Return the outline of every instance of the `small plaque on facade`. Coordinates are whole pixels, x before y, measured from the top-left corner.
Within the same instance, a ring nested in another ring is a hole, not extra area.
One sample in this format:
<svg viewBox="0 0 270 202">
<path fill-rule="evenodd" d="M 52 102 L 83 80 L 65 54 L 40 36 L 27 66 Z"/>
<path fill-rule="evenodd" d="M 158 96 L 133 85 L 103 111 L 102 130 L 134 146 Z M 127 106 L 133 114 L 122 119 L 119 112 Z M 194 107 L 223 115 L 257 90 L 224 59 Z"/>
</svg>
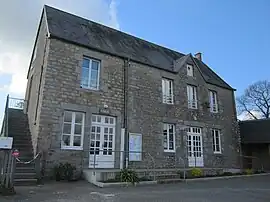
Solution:
<svg viewBox="0 0 270 202">
<path fill-rule="evenodd" d="M 110 114 L 110 110 L 108 109 L 103 109 L 105 108 L 99 110 L 100 115 L 101 114 Z"/>
</svg>

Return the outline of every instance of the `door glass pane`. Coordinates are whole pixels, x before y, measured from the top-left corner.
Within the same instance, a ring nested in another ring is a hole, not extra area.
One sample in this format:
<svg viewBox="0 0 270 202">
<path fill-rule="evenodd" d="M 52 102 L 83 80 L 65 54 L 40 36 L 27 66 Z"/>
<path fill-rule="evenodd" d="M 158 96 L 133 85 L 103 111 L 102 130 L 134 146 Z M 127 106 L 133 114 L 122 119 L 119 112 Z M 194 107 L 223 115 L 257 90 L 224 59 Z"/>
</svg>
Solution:
<svg viewBox="0 0 270 202">
<path fill-rule="evenodd" d="M 94 126 L 92 126 L 91 129 L 92 133 L 96 133 L 95 132 L 96 127 Z"/>
<path fill-rule="evenodd" d="M 62 138 L 63 146 L 70 146 L 70 135 L 63 135 Z"/>
<path fill-rule="evenodd" d="M 81 136 L 74 136 L 74 139 L 73 146 L 81 146 Z"/>
<path fill-rule="evenodd" d="M 96 134 L 96 140 L 100 140 L 100 134 Z"/>
<path fill-rule="evenodd" d="M 110 124 L 114 124 L 114 118 L 110 118 Z"/>
<path fill-rule="evenodd" d="M 71 124 L 72 120 L 72 112 L 66 111 L 65 110 L 64 117 L 64 122 L 70 122 Z"/>
<path fill-rule="evenodd" d="M 63 133 L 66 134 L 71 134 L 71 124 L 64 123 Z"/>
<path fill-rule="evenodd" d="M 109 142 L 109 148 L 112 148 L 112 142 Z"/>
<path fill-rule="evenodd" d="M 95 140 L 95 134 L 92 133 L 91 136 L 91 140 Z"/>
</svg>

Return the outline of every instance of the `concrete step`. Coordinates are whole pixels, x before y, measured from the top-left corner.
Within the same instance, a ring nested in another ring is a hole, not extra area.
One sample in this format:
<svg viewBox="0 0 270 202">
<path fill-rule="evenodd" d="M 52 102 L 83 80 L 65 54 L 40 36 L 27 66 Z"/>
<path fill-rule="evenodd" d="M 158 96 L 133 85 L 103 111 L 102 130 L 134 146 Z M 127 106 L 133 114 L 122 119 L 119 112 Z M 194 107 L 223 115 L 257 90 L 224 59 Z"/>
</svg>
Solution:
<svg viewBox="0 0 270 202">
<path fill-rule="evenodd" d="M 37 183 L 37 179 L 14 179 L 14 185 L 17 186 L 27 186 L 36 185 Z"/>
<path fill-rule="evenodd" d="M 35 173 L 35 169 L 34 166 L 31 166 L 27 167 L 16 167 L 15 172 L 16 174 L 19 173 L 17 174 L 22 173 Z"/>
<path fill-rule="evenodd" d="M 15 173 L 14 179 L 36 179 L 36 173 L 34 172 L 30 173 Z"/>
</svg>

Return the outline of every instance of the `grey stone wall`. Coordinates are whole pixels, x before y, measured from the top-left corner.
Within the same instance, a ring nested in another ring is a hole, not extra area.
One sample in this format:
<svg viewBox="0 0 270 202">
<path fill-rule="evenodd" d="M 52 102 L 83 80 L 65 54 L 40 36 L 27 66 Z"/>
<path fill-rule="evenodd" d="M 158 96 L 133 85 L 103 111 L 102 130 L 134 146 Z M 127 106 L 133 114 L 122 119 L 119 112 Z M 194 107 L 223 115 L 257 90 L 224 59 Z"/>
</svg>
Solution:
<svg viewBox="0 0 270 202">
<path fill-rule="evenodd" d="M 40 112 L 40 104 L 42 100 L 42 91 L 44 80 L 44 69 L 46 65 L 48 50 L 48 45 L 47 32 L 46 21 L 44 15 L 41 21 L 39 34 L 37 36 L 37 40 L 35 48 L 36 48 L 36 56 L 33 60 L 31 64 L 31 68 L 29 72 L 26 92 L 25 97 L 26 103 L 24 111 L 28 114 L 30 133 L 31 131 L 33 149 L 35 153 L 37 149 L 38 133 L 38 128 L 39 120 L 38 120 Z M 43 74 L 41 73 L 43 70 Z M 38 90 L 41 89 L 41 91 Z"/>
<path fill-rule="evenodd" d="M 194 68 L 194 78 L 187 76 L 185 65 L 181 68 L 178 74 L 169 73 L 155 68 L 137 64 L 132 62 L 130 66 L 129 75 L 129 86 L 128 123 L 129 131 L 143 134 L 143 151 L 149 153 L 156 158 L 156 167 L 173 167 L 180 157 L 187 163 L 186 133 L 184 129 L 187 126 L 195 126 L 203 128 L 203 141 L 204 163 L 204 167 L 239 167 L 239 136 L 237 132 L 237 127 L 235 127 L 236 117 L 233 91 L 208 84 L 204 80 L 198 68 L 194 65 L 192 60 L 189 60 L 188 63 L 193 64 Z M 176 124 L 176 148 L 178 148 L 176 153 L 165 153 L 163 147 L 163 123 L 171 123 Z M 174 105 L 162 104 L 162 88 L 161 83 L 162 77 L 172 79 L 174 83 Z M 186 87 L 189 84 L 197 86 L 198 105 L 198 109 L 188 109 L 187 98 L 187 92 Z M 208 93 L 208 89 L 217 91 L 219 111 L 217 114 L 211 113 L 209 109 L 204 107 L 203 103 L 209 100 Z M 211 128 L 216 128 L 221 130 L 222 154 L 214 154 L 212 150 L 212 139 Z"/>
<path fill-rule="evenodd" d="M 120 150 L 120 138 L 123 115 L 124 100 L 123 95 L 123 60 L 83 48 L 70 44 L 68 44 L 56 39 L 50 39 L 49 54 L 47 60 L 45 79 L 45 83 L 43 89 L 43 97 L 39 120 L 39 131 L 38 148 L 43 151 L 48 151 L 46 156 L 47 168 L 51 168 L 56 163 L 70 161 L 79 168 L 88 167 L 89 140 L 91 123 L 91 114 L 94 113 L 98 114 L 100 110 L 104 108 L 104 105 L 107 105 L 110 112 L 109 115 L 117 117 L 116 142 L 116 150 Z M 65 110 L 71 110 L 84 112 L 86 116 L 84 138 L 84 151 L 65 150 L 61 149 L 61 141 L 63 114 Z M 80 87 L 81 71 L 83 56 L 87 56 L 101 60 L 100 85 L 100 90 L 96 91 L 92 90 L 84 89 Z"/>
<path fill-rule="evenodd" d="M 194 78 L 186 77 L 186 67 L 181 68 L 178 74 L 168 72 L 141 64 L 130 62 L 128 73 L 128 132 L 141 133 L 143 138 L 143 162 L 130 162 L 130 166 L 148 167 L 153 166 L 152 156 L 155 162 L 155 167 L 174 167 L 178 163 L 183 166 L 179 161 L 181 157 L 187 163 L 186 133 L 184 128 L 188 126 L 203 127 L 203 143 L 204 167 L 222 167 L 227 168 L 238 167 L 239 136 L 237 132 L 236 116 L 233 91 L 208 84 L 204 80 L 199 70 L 194 64 Z M 110 55 L 101 53 L 55 39 L 49 39 L 46 48 L 44 70 L 41 86 L 40 103 L 37 113 L 36 126 L 33 119 L 35 108 L 29 108 L 28 112 L 34 148 L 37 144 L 38 151 L 45 151 L 44 157 L 47 169 L 52 168 L 56 163 L 69 161 L 80 168 L 88 168 L 88 161 L 89 139 L 91 123 L 91 115 L 100 111 L 104 105 L 108 105 L 109 115 L 117 117 L 116 138 L 115 150 L 120 150 L 120 141 L 121 127 L 123 123 L 124 101 L 124 95 L 123 70 L 124 60 Z M 63 114 L 65 110 L 71 110 L 84 112 L 86 116 L 84 140 L 84 151 L 65 150 L 61 149 L 61 141 Z M 84 89 L 80 87 L 81 70 L 83 55 L 101 60 L 100 90 L 96 91 Z M 176 124 L 176 153 L 165 153 L 163 147 L 163 123 L 171 123 Z M 174 80 L 174 105 L 162 104 L 162 89 L 161 82 L 163 76 Z M 186 84 L 196 85 L 198 89 L 198 109 L 194 110 L 188 109 Z M 203 103 L 208 100 L 208 89 L 217 91 L 218 95 L 219 112 L 216 114 L 210 113 L 209 109 L 204 107 Z M 221 129 L 222 154 L 214 154 L 212 150 L 212 143 L 211 128 Z M 40 66 L 36 65 L 31 71 L 31 75 L 35 75 L 33 80 L 34 86 L 38 86 L 40 71 Z M 37 87 L 32 87 L 30 103 L 34 106 L 37 101 Z"/>
</svg>

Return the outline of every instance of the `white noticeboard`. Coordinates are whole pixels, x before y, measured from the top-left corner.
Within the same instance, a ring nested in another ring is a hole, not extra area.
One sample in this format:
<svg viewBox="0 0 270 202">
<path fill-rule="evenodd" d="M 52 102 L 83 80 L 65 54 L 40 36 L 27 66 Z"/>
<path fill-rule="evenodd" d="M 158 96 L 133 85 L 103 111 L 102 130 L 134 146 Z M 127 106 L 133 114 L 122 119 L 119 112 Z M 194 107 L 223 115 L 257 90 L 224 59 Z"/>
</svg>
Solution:
<svg viewBox="0 0 270 202">
<path fill-rule="evenodd" d="M 142 134 L 134 133 L 129 133 L 129 161 L 141 161 L 142 159 Z"/>
<path fill-rule="evenodd" d="M 0 137 L 0 149 L 11 149 L 12 147 L 13 141 L 13 137 Z"/>
</svg>

